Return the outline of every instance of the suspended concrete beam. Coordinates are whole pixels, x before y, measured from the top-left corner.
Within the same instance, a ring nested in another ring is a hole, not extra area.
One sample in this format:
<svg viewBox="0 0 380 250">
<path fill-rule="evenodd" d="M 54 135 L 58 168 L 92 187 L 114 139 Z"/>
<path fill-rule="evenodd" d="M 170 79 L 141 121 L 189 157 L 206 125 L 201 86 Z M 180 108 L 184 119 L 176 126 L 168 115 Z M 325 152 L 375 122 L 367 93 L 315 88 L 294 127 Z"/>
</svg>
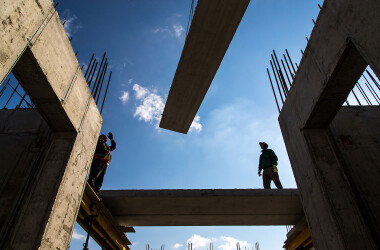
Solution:
<svg viewBox="0 0 380 250">
<path fill-rule="evenodd" d="M 258 189 L 204 189 L 180 190 L 105 190 L 100 192 L 100 196 L 105 206 L 109 209 L 119 226 L 190 226 L 257 225 L 294 225 L 303 217 L 303 210 L 297 189 L 270 190 Z"/>
<path fill-rule="evenodd" d="M 196 114 L 218 69 L 230 43 L 245 12 L 250 0 L 199 0 L 197 4 L 192 22 L 172 84 L 159 127 L 182 133 L 187 133 Z"/>
</svg>

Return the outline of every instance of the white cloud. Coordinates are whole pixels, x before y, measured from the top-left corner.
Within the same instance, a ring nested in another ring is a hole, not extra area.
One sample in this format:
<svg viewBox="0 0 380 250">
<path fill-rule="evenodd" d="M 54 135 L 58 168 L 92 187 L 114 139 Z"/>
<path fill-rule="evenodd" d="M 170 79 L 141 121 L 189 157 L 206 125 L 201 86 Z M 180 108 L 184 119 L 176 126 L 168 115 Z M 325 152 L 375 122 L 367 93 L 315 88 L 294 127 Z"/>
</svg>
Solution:
<svg viewBox="0 0 380 250">
<path fill-rule="evenodd" d="M 141 100 L 142 99 L 151 92 L 146 88 L 139 86 L 141 85 L 135 84 L 133 85 L 133 89 L 135 92 L 135 96 L 137 100 Z"/>
<path fill-rule="evenodd" d="M 181 25 L 174 25 L 172 26 L 175 33 L 175 36 L 178 38 L 180 38 L 182 34 L 185 30 L 183 26 Z"/>
<path fill-rule="evenodd" d="M 250 248 L 252 248 L 252 245 L 246 241 L 239 240 L 235 238 L 228 236 L 223 236 L 219 238 L 210 237 L 210 238 L 203 237 L 199 235 L 195 234 L 192 237 L 187 240 L 187 244 L 192 244 L 192 248 L 195 250 L 208 249 L 210 248 L 210 243 L 220 249 L 225 250 L 235 250 L 237 247 L 237 243 L 239 243 L 241 249 Z M 177 243 L 175 246 L 178 244 L 178 245 L 182 245 L 176 248 L 178 248 L 182 246 L 184 245 Z"/>
<path fill-rule="evenodd" d="M 170 34 L 170 30 L 168 26 L 164 26 L 166 27 L 158 27 L 153 30 L 153 33 L 165 32 L 169 32 Z"/>
<path fill-rule="evenodd" d="M 195 233 L 192 237 L 187 240 L 187 244 L 192 244 L 192 248 L 195 250 L 200 249 L 204 249 L 208 247 L 212 241 L 212 238 L 206 238 L 196 234 Z"/>
<path fill-rule="evenodd" d="M 175 248 L 179 248 L 185 245 L 178 243 L 177 243 L 172 247 Z"/>
<path fill-rule="evenodd" d="M 126 91 L 122 91 L 121 90 L 122 94 L 119 98 L 122 102 L 122 104 L 126 104 L 126 103 L 129 99 L 129 93 Z"/>
<path fill-rule="evenodd" d="M 190 132 L 194 131 L 199 133 L 202 129 L 202 124 L 200 122 L 200 117 L 197 115 L 196 115 L 191 125 L 189 130 Z"/>
<path fill-rule="evenodd" d="M 134 114 L 134 117 L 138 117 L 138 119 L 153 124 L 157 129 L 160 122 L 165 105 L 161 96 L 157 94 L 157 89 L 152 90 L 152 91 L 139 85 L 140 84 L 134 84 L 133 89 L 135 92 L 135 97 L 137 102 L 139 103 Z M 202 129 L 202 125 L 200 122 L 200 117 L 197 115 L 192 123 L 189 131 L 200 132 Z"/>
<path fill-rule="evenodd" d="M 62 14 L 62 19 L 61 17 L 62 22 L 66 22 L 64 26 L 67 36 L 70 37 L 77 31 L 82 28 L 83 28 L 83 26 L 79 24 L 75 24 L 74 22 L 79 19 L 78 18 L 78 17 L 72 14 L 70 10 L 66 9 Z"/>
<path fill-rule="evenodd" d="M 79 240 L 85 240 L 86 238 L 86 236 L 81 234 L 76 231 L 76 230 L 75 228 L 72 236 L 72 239 Z"/>
<path fill-rule="evenodd" d="M 251 248 L 252 246 L 247 241 L 243 241 L 236 239 L 232 237 L 222 236 L 220 239 L 223 243 L 217 247 L 224 250 L 235 250 L 237 247 L 237 243 L 239 243 L 241 249 L 247 248 Z"/>
<path fill-rule="evenodd" d="M 128 80 L 128 84 L 131 84 L 133 80 L 133 78 L 131 78 Z"/>
<path fill-rule="evenodd" d="M 169 26 L 162 27 L 158 27 L 154 29 L 153 28 L 153 33 L 165 33 L 175 37 L 179 39 L 181 39 L 183 36 L 184 31 L 185 33 L 185 28 L 180 24 L 172 24 L 169 28 Z"/>
</svg>

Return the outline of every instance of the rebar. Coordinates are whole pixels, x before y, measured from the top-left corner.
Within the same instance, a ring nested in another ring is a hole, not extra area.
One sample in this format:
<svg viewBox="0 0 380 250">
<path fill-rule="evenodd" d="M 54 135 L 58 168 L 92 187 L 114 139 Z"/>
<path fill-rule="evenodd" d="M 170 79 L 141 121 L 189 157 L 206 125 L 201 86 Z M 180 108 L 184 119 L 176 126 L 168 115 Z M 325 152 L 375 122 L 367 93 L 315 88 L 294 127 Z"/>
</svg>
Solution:
<svg viewBox="0 0 380 250">
<path fill-rule="evenodd" d="M 92 83 L 93 77 L 97 67 L 98 63 L 97 61 L 95 64 L 95 66 L 90 79 L 88 83 L 89 84 L 89 88 L 90 88 Z"/>
<path fill-rule="evenodd" d="M 359 83 L 357 81 L 357 86 L 359 90 L 364 98 L 366 100 L 367 104 L 372 105 L 372 104 L 368 97 L 364 91 Z"/>
<path fill-rule="evenodd" d="M 279 73 L 283 82 L 286 92 L 286 97 L 288 93 L 288 87 L 286 83 L 285 79 L 282 73 L 281 67 L 278 60 L 277 56 L 275 52 L 275 50 L 273 50 L 273 53 L 277 63 L 279 71 Z M 276 67 L 276 62 L 275 65 Z"/>
<path fill-rule="evenodd" d="M 94 53 L 93 53 L 91 58 L 90 61 L 90 62 L 86 70 L 84 77 L 86 78 L 87 76 L 88 71 L 91 65 L 92 61 L 94 57 Z"/>
<path fill-rule="evenodd" d="M 272 81 L 270 75 L 268 68 L 267 67 L 267 71 L 270 82 L 272 89 L 275 99 L 278 110 L 280 113 L 280 110 L 277 98 L 275 92 Z"/>
<path fill-rule="evenodd" d="M 107 52 L 104 52 L 103 57 L 101 61 L 101 64 L 100 64 L 98 72 L 95 80 L 94 87 L 91 93 L 92 93 L 93 96 L 94 94 L 94 89 L 96 84 L 97 87 L 98 83 L 98 79 L 100 74 L 102 70 L 103 65 L 106 53 Z"/>
<path fill-rule="evenodd" d="M 105 93 L 102 104 L 100 113 L 102 114 L 102 112 L 105 101 L 107 95 L 108 89 L 110 82 L 112 74 L 112 72 L 111 70 L 109 77 Z"/>
<path fill-rule="evenodd" d="M 100 87 L 97 97 L 96 104 L 98 104 L 99 99 L 101 92 L 104 80 L 105 75 L 108 67 L 108 61 L 107 64 L 106 64 L 104 72 L 102 76 Z"/>
<path fill-rule="evenodd" d="M 272 68 L 273 73 L 275 77 L 276 82 L 280 96 L 281 100 L 282 100 L 282 104 L 284 104 L 284 100 L 281 93 L 280 87 L 278 83 L 275 71 L 271 60 L 270 59 L 270 63 Z"/>
<path fill-rule="evenodd" d="M 292 61 L 290 57 L 287 49 L 285 49 L 287 55 L 290 63 L 293 69 L 294 73 L 295 76 L 296 72 L 296 71 L 293 65 Z"/>
<path fill-rule="evenodd" d="M 294 76 L 290 68 L 287 60 L 285 54 L 283 54 L 283 56 L 284 58 L 289 71 L 292 78 L 292 82 L 294 80 Z"/>
</svg>

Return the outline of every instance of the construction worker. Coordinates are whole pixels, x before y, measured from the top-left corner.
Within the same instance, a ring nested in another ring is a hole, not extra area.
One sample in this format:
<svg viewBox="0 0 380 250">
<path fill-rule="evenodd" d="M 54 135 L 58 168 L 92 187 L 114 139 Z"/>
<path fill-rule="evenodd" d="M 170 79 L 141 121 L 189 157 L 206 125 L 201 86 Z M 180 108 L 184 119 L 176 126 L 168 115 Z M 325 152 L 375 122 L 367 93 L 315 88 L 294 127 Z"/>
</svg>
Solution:
<svg viewBox="0 0 380 250">
<path fill-rule="evenodd" d="M 258 171 L 258 175 L 261 176 L 261 172 L 263 169 L 263 176 L 262 174 L 264 190 L 265 189 L 271 189 L 271 181 L 273 180 L 274 183 L 278 189 L 283 189 L 282 185 L 280 181 L 278 173 L 277 164 L 278 159 L 276 155 L 273 150 L 269 149 L 268 148 L 268 144 L 264 142 L 259 142 L 259 144 L 262 150 L 260 157 Z"/>
<path fill-rule="evenodd" d="M 113 138 L 113 134 L 108 132 L 108 137 L 111 142 L 111 147 L 106 144 L 107 140 L 107 136 L 103 134 L 99 136 L 98 142 L 96 148 L 94 155 L 93 161 L 91 167 L 89 178 L 89 185 L 93 188 L 94 192 L 98 193 L 102 185 L 105 173 L 110 161 L 111 161 L 112 157 L 110 152 L 116 149 L 116 143 Z"/>
</svg>

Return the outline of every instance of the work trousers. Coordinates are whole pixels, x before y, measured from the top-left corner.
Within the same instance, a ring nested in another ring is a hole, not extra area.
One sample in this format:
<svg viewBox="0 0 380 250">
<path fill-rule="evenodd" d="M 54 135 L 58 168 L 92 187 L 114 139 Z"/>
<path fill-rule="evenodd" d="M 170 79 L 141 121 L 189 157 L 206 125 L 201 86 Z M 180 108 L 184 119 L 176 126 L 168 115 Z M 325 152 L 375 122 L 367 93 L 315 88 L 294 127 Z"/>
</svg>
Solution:
<svg viewBox="0 0 380 250">
<path fill-rule="evenodd" d="M 269 167 L 264 169 L 262 177 L 263 177 L 263 183 L 264 189 L 271 189 L 271 181 L 273 180 L 274 183 L 278 189 L 283 189 L 282 185 L 280 181 L 278 173 L 274 171 L 273 167 Z"/>
<path fill-rule="evenodd" d="M 102 162 L 102 161 L 94 159 L 92 163 L 90 172 L 89 179 L 88 181 L 91 187 L 93 188 L 94 192 L 99 193 L 101 187 L 103 182 L 104 176 L 106 172 L 107 166 L 107 164 Z"/>
</svg>

